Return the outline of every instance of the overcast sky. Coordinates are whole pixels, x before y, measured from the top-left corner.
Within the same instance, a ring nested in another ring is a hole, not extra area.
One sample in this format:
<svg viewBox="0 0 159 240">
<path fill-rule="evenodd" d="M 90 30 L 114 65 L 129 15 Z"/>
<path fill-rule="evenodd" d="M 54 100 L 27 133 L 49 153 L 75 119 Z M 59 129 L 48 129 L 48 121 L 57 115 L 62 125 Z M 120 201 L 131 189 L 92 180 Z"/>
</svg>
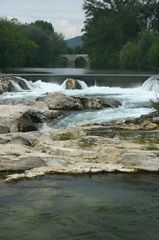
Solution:
<svg viewBox="0 0 159 240">
<path fill-rule="evenodd" d="M 0 0 L 0 16 L 7 16 L 10 18 L 16 18 L 23 22 L 27 22 L 27 23 L 38 20 L 44 20 L 52 23 L 56 32 L 62 32 L 66 39 L 76 36 L 81 35 L 81 28 L 83 27 L 84 15 L 82 8 L 83 0 Z"/>
</svg>

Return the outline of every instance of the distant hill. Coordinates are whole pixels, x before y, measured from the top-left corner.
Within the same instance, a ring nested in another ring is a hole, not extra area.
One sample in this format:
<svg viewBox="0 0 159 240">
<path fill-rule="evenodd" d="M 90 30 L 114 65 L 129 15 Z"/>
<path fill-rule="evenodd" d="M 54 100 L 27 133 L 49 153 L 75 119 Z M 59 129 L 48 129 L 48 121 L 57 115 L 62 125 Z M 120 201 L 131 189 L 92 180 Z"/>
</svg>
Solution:
<svg viewBox="0 0 159 240">
<path fill-rule="evenodd" d="M 83 45 L 82 36 L 78 36 L 70 39 L 65 40 L 68 47 L 72 49 L 76 48 L 78 46 L 82 47 Z"/>
</svg>

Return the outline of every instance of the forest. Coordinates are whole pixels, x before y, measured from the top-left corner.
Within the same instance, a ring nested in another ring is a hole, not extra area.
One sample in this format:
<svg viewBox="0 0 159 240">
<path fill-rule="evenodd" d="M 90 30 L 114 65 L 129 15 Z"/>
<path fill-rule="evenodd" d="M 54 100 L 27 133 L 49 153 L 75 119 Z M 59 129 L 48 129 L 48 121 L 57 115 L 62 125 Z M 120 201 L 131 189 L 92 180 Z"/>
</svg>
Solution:
<svg viewBox="0 0 159 240">
<path fill-rule="evenodd" d="M 28 24 L 24 24 L 20 23 L 17 19 L 13 19 L 9 20 L 6 18 L 1 18 L 0 21 L 0 67 L 51 67 L 56 66 L 60 64 L 60 60 L 59 55 L 64 54 L 67 50 L 63 35 L 55 32 L 52 24 L 41 20 Z"/>
<path fill-rule="evenodd" d="M 155 0 L 85 0 L 83 6 L 86 18 L 83 30 L 85 46 L 89 54 L 92 68 L 103 69 L 113 68 L 114 69 L 144 69 L 155 70 L 159 69 L 159 2 Z"/>
<path fill-rule="evenodd" d="M 83 10 L 85 13 L 85 19 L 84 26 L 82 30 L 84 46 L 80 46 L 75 49 L 69 49 L 67 46 L 63 35 L 54 31 L 54 27 L 51 23 L 41 20 L 36 21 L 32 23 L 27 23 L 23 24 L 16 19 L 0 18 L 0 67 L 56 67 L 67 66 L 66 60 L 59 58 L 60 54 L 70 53 L 88 53 L 90 60 L 90 67 L 97 69 L 128 69 L 141 70 L 139 69 L 155 70 L 159 70 L 159 2 L 156 0 L 83 0 Z"/>
</svg>

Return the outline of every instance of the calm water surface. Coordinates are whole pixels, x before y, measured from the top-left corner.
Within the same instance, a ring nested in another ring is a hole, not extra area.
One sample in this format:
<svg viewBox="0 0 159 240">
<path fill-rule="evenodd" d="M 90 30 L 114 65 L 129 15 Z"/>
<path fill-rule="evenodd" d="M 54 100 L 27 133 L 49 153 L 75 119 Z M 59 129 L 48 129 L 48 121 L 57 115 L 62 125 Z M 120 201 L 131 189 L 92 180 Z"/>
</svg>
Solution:
<svg viewBox="0 0 159 240">
<path fill-rule="evenodd" d="M 135 175 L 119 174 L 106 174 L 104 175 L 97 175 L 92 177 L 84 176 L 76 177 L 53 175 L 55 176 L 48 176 L 31 181 L 22 181 L 15 184 L 6 185 L 0 181 L 0 239 L 7 240 L 44 240 L 97 240 L 152 240 L 159 240 L 159 184 L 158 175 L 146 174 Z"/>
<path fill-rule="evenodd" d="M 29 80 L 31 80 L 35 81 L 40 79 L 41 80 L 47 82 L 53 82 L 62 83 L 65 79 L 70 77 L 75 78 L 77 78 L 85 81 L 89 86 L 97 83 L 100 86 L 107 86 L 105 85 L 114 86 L 122 86 L 124 87 L 129 86 L 133 86 L 143 82 L 148 78 L 153 75 L 158 74 L 158 72 L 145 71 L 121 70 L 96 70 L 81 68 L 7 68 L 5 69 L 0 69 L 0 73 L 10 73 L 21 76 Z"/>
</svg>

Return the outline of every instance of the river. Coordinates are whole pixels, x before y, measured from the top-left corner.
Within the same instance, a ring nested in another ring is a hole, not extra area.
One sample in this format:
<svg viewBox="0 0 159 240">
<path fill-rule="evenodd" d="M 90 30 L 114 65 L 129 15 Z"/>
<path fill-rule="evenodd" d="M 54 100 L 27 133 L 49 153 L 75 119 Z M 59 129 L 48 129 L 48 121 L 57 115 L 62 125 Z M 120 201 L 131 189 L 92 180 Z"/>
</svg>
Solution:
<svg viewBox="0 0 159 240">
<path fill-rule="evenodd" d="M 5 240 L 60 240 L 141 240 L 158 240 L 159 232 L 158 224 L 159 220 L 159 186 L 158 175 L 146 174 L 131 175 L 125 174 L 105 174 L 103 175 L 96 175 L 91 177 L 87 176 L 80 176 L 76 177 L 55 175 L 45 177 L 30 181 L 22 181 L 15 184 L 7 185 L 1 182 L 0 183 L 0 239 Z"/>
<path fill-rule="evenodd" d="M 0 239 L 5 240 L 69 240 L 142 240 L 158 240 L 159 232 L 158 224 L 159 222 L 159 187 L 158 174 L 103 174 L 91 176 L 71 176 L 59 175 L 47 176 L 30 181 L 21 181 L 14 184 L 7 185 L 0 180 Z M 8 93 L 1 95 L 1 99 L 28 98 L 35 98 L 49 92 L 53 92 L 60 91 L 71 96 L 78 95 L 109 97 L 120 100 L 123 105 L 116 109 L 106 109 L 95 111 L 72 112 L 69 117 L 59 120 L 58 123 L 51 126 L 44 126 L 42 130 L 44 131 L 59 127 L 71 127 L 78 123 L 91 123 L 110 122 L 116 120 L 122 120 L 139 116 L 153 111 L 150 105 L 150 100 L 155 99 L 159 89 L 157 76 L 150 78 L 151 73 L 129 73 L 93 72 L 88 70 L 76 69 L 19 69 L 9 72 L 17 75 L 23 78 L 28 84 L 30 91 L 19 91 L 15 93 Z M 68 77 L 79 78 L 83 85 L 83 89 L 73 91 L 65 89 L 63 82 Z"/>
<path fill-rule="evenodd" d="M 120 72 L 102 71 L 83 69 L 44 69 L 11 69 L 6 72 L 15 74 L 24 79 L 31 91 L 21 91 L 17 88 L 18 92 L 12 93 L 8 93 L 1 95 L 0 99 L 27 98 L 36 98 L 47 93 L 60 91 L 69 96 L 80 95 L 95 96 L 119 100 L 121 103 L 121 107 L 113 109 L 104 109 L 96 111 L 89 110 L 78 112 L 71 112 L 68 117 L 62 119 L 52 125 L 46 126 L 45 124 L 42 128 L 42 131 L 47 131 L 53 128 L 72 127 L 77 124 L 86 123 L 106 123 L 118 120 L 120 121 L 131 118 L 135 118 L 153 111 L 150 102 L 156 99 L 159 89 L 159 81 L 157 80 L 158 76 L 150 77 L 154 73 L 146 73 L 140 72 L 136 73 L 132 72 Z M 64 81 L 70 77 L 78 79 L 82 85 L 82 90 L 66 90 L 64 86 Z"/>
</svg>

